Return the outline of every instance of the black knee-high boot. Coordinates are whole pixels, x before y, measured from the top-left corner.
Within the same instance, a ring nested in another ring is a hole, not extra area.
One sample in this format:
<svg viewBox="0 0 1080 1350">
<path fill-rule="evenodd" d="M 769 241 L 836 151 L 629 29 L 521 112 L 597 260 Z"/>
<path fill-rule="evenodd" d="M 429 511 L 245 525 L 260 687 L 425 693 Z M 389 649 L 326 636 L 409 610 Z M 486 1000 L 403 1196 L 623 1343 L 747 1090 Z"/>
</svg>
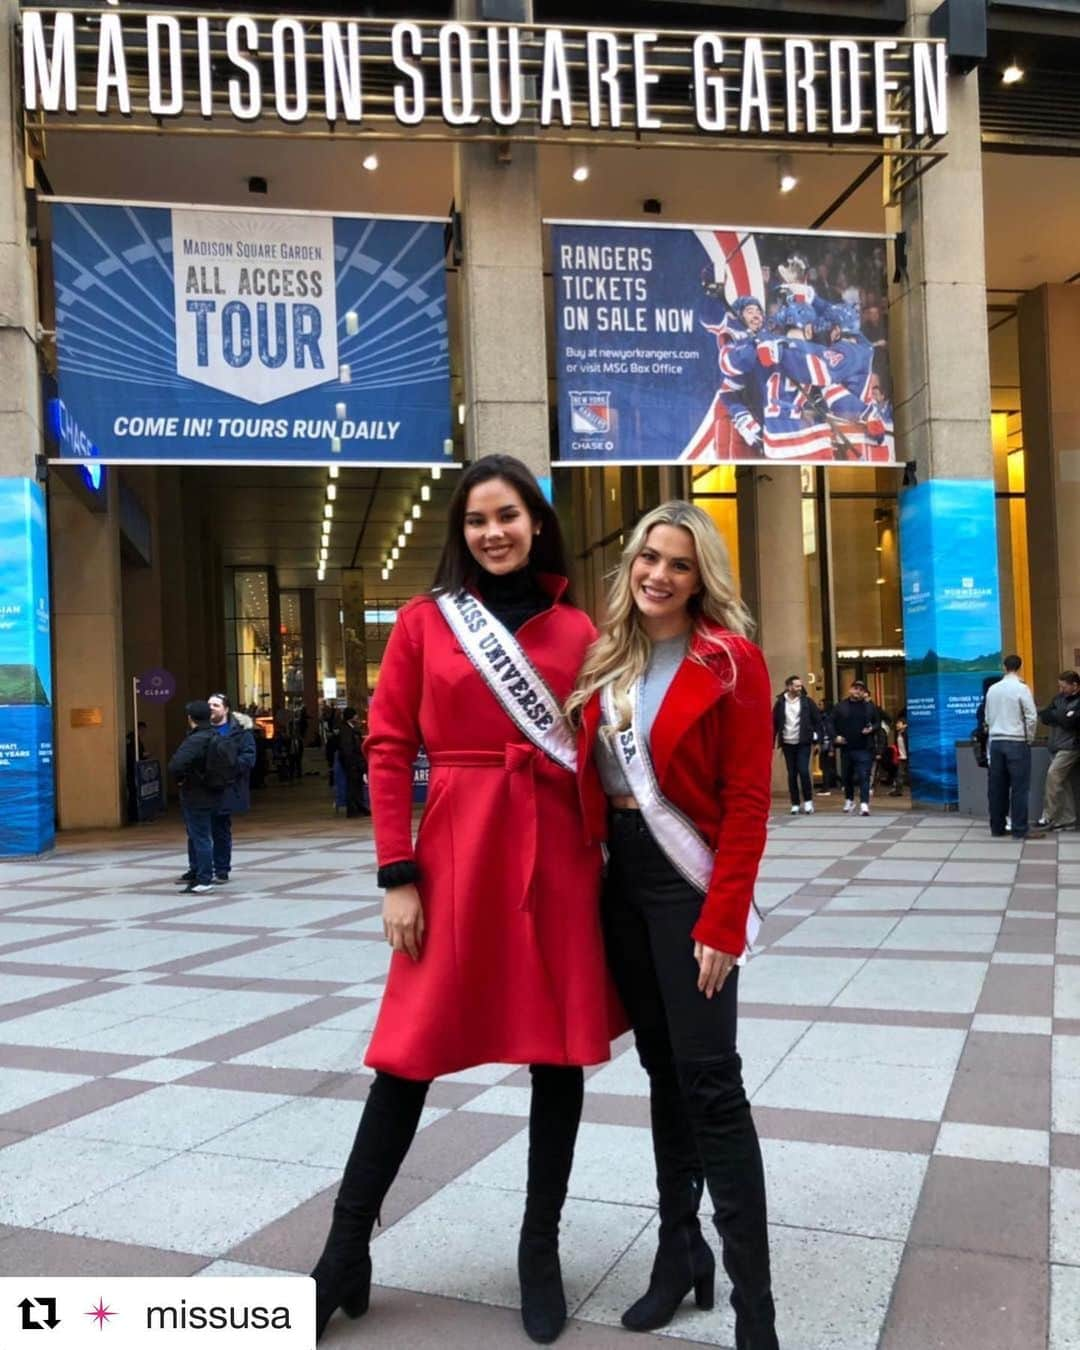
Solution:
<svg viewBox="0 0 1080 1350">
<path fill-rule="evenodd" d="M 334 1311 L 340 1306 L 351 1318 L 367 1312 L 372 1272 L 369 1243 L 380 1208 L 415 1135 L 430 1083 L 377 1073 L 370 1089 L 334 1206 L 332 1223 L 325 1247 L 312 1274 L 317 1286 L 317 1339 L 321 1336 Z"/>
<path fill-rule="evenodd" d="M 731 1302 L 736 1316 L 736 1350 L 779 1350 L 771 1285 L 765 1183 L 759 1142 L 743 1086 L 740 1057 L 736 1053 L 717 1060 L 678 1064 L 678 1072 L 715 1210 L 715 1223 L 722 1241 L 722 1261 L 732 1284 Z"/>
<path fill-rule="evenodd" d="M 561 1332 L 568 1316 L 558 1252 L 559 1222 L 567 1191 L 583 1100 L 584 1086 L 582 1069 L 574 1067 L 533 1065 L 526 1203 L 519 1244 L 518 1265 L 521 1290 L 521 1310 L 524 1329 L 533 1341 L 545 1344 L 554 1341 Z"/>
<path fill-rule="evenodd" d="M 659 1205 L 660 1227 L 657 1251 L 647 1292 L 622 1314 L 622 1324 L 631 1331 L 651 1331 L 668 1324 L 683 1301 L 693 1288 L 698 1308 L 712 1309 L 714 1298 L 715 1259 L 701 1232 L 698 1214 L 703 1187 L 702 1167 L 695 1137 L 672 1062 L 663 1060 L 646 1066 L 650 1080 L 650 1108 Z"/>
</svg>

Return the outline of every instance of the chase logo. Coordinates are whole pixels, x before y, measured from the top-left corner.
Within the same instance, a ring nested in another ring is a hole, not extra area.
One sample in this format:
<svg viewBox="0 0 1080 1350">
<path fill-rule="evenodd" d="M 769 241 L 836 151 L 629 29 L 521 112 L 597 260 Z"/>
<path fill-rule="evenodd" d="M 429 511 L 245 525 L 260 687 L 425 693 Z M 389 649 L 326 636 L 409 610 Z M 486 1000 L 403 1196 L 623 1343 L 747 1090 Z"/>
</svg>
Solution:
<svg viewBox="0 0 1080 1350">
<path fill-rule="evenodd" d="M 610 391 L 569 391 L 571 419 L 571 430 L 573 434 L 596 435 L 608 435 L 611 424 L 610 401 Z"/>
</svg>

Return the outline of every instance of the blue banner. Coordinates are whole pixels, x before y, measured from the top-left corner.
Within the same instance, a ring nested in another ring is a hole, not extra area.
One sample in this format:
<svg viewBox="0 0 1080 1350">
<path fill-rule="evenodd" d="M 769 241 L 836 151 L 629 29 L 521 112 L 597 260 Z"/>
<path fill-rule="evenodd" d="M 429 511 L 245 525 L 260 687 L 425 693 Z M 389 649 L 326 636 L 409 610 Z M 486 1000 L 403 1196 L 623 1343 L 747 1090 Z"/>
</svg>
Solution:
<svg viewBox="0 0 1080 1350">
<path fill-rule="evenodd" d="M 133 462 L 446 463 L 452 433 L 443 224 L 431 221 L 68 202 L 52 205 L 60 403 L 54 415 L 61 457 Z"/>
<path fill-rule="evenodd" d="M 901 497 L 900 530 L 910 764 L 913 800 L 948 805 L 958 804 L 955 742 L 971 738 L 986 677 L 1001 675 L 1001 638 L 994 484 L 989 480 L 934 480 L 904 492 Z"/>
<path fill-rule="evenodd" d="M 560 460 L 578 463 L 702 462 L 889 463 L 896 459 L 888 368 L 885 241 L 881 238 L 786 233 L 736 228 L 650 227 L 553 223 L 552 242 Z"/>
<path fill-rule="evenodd" d="M 0 856 L 35 855 L 53 846 L 54 837 L 53 723 L 47 538 L 44 495 L 36 482 L 18 478 L 0 478 Z"/>
</svg>

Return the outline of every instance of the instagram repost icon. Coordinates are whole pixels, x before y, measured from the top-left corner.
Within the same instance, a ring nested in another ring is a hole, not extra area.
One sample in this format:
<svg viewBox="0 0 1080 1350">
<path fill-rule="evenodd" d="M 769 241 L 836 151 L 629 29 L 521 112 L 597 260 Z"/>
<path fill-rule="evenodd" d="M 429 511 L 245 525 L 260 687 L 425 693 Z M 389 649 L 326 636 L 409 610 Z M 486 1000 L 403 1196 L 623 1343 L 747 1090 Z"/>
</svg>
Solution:
<svg viewBox="0 0 1080 1350">
<path fill-rule="evenodd" d="M 610 391 L 569 391 L 572 433 L 580 435 L 608 435 L 611 425 Z"/>
</svg>

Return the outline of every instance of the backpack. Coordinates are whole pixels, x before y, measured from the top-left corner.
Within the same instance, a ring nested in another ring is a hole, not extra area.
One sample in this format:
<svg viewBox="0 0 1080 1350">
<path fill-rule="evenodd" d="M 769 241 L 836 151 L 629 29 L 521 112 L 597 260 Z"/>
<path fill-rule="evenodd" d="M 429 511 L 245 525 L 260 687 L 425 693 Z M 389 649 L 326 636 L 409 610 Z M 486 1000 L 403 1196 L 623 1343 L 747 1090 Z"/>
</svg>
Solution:
<svg viewBox="0 0 1080 1350">
<path fill-rule="evenodd" d="M 208 742 L 203 779 L 205 787 L 212 791 L 222 791 L 231 785 L 238 776 L 238 758 L 241 736 L 230 734 L 221 734 L 215 731 Z"/>
</svg>

